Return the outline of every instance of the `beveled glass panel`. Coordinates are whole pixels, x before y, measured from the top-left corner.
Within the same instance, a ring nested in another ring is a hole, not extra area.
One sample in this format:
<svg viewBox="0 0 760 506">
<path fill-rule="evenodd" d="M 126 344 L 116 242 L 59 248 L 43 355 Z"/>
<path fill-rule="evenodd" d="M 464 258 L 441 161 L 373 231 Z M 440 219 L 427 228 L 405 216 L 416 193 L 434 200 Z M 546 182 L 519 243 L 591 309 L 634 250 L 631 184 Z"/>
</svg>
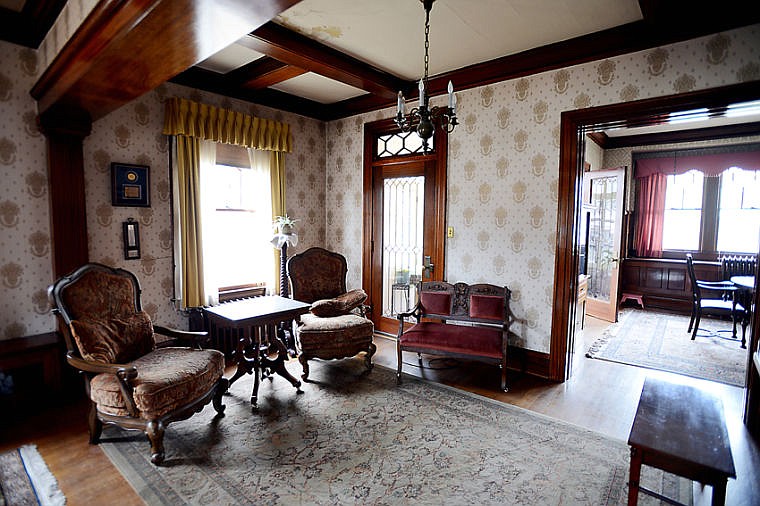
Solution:
<svg viewBox="0 0 760 506">
<path fill-rule="evenodd" d="M 610 279 L 616 253 L 616 247 L 614 243 L 616 218 L 616 206 L 618 189 L 618 177 L 611 176 L 593 179 L 591 183 L 591 204 L 593 208 L 590 214 L 589 231 L 588 262 L 590 278 L 589 295 L 597 300 L 610 301 Z"/>
</svg>

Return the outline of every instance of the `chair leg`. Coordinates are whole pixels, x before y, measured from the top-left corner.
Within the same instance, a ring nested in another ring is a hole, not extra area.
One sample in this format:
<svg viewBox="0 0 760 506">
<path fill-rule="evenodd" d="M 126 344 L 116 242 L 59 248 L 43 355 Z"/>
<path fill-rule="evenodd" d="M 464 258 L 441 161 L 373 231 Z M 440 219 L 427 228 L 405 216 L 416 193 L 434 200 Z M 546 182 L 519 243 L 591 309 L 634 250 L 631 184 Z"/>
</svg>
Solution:
<svg viewBox="0 0 760 506">
<path fill-rule="evenodd" d="M 691 333 L 692 331 L 696 313 L 696 307 L 693 303 L 691 313 L 690 320 L 688 328 L 687 333 Z"/>
<path fill-rule="evenodd" d="M 223 395 L 227 390 L 229 386 L 229 380 L 223 377 L 218 381 L 212 400 L 213 406 L 219 416 L 224 416 L 225 406 L 223 403 Z"/>
<path fill-rule="evenodd" d="M 91 401 L 90 404 L 90 409 L 88 415 L 89 444 L 98 444 L 102 431 L 103 424 L 100 420 L 97 415 L 97 408 L 95 403 Z"/>
<path fill-rule="evenodd" d="M 309 368 L 306 355 L 302 352 L 299 356 L 299 361 L 302 365 L 303 371 L 302 377 L 303 381 L 307 381 L 308 380 L 309 372 Z"/>
<path fill-rule="evenodd" d="M 402 361 L 402 353 L 401 346 L 400 342 L 397 341 L 397 384 L 401 384 L 402 366 L 403 362 Z"/>
<path fill-rule="evenodd" d="M 501 374 L 501 384 L 500 382 L 501 391 L 506 392 L 508 392 L 507 383 L 507 370 L 506 365 L 503 363 L 499 365 Z"/>
<path fill-rule="evenodd" d="M 377 349 L 376 345 L 372 342 L 370 342 L 367 352 L 365 356 L 365 364 L 367 368 L 367 369 L 371 371 L 373 367 L 372 361 L 372 357 L 375 353 Z"/>
<path fill-rule="evenodd" d="M 742 349 L 746 349 L 746 331 L 748 324 L 747 318 L 743 316 L 742 323 L 742 338 L 741 347 Z"/>
<path fill-rule="evenodd" d="M 696 310 L 695 321 L 692 334 L 691 340 L 695 340 L 699 328 L 699 324 L 701 319 L 701 308 L 697 308 Z"/>
<path fill-rule="evenodd" d="M 164 450 L 163 441 L 165 429 L 163 422 L 160 420 L 156 419 L 148 422 L 146 429 L 146 433 L 151 443 L 151 462 L 155 465 L 162 465 L 165 455 Z"/>
</svg>

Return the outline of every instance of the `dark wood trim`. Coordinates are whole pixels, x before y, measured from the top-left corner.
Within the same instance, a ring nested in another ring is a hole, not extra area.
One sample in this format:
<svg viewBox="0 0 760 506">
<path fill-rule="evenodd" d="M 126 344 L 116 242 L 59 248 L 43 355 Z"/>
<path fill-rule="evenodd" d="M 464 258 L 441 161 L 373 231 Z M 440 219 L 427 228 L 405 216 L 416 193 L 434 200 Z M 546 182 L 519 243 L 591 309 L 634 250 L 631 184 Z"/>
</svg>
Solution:
<svg viewBox="0 0 760 506">
<path fill-rule="evenodd" d="M 239 86 L 230 86 L 222 74 L 196 67 L 192 67 L 172 78 L 168 81 L 178 84 L 223 95 L 228 97 L 263 105 L 285 111 L 302 115 L 316 119 L 323 120 L 328 117 L 329 106 L 310 100 L 269 88 L 261 89 L 250 89 Z"/>
<path fill-rule="evenodd" d="M 38 103 L 40 113 L 59 103 L 86 109 L 92 119 L 96 120 L 154 88 L 170 78 L 222 49 L 299 1 L 295 0 L 231 0 L 225 3 L 225 9 L 220 11 L 213 0 L 139 0 L 131 2 L 115 1 L 100 1 L 33 87 L 31 93 Z M 216 28 L 224 21 L 224 15 L 232 21 L 221 36 Z M 208 9 L 216 9 L 218 16 L 208 16 Z M 240 26 L 240 18 L 248 22 L 247 26 Z"/>
<path fill-rule="evenodd" d="M 0 8 L 0 39 L 34 49 L 38 48 L 66 4 L 66 0 L 26 0 L 20 13 L 9 9 Z"/>
<path fill-rule="evenodd" d="M 398 91 L 407 89 L 410 83 L 396 77 L 389 73 L 375 68 L 361 61 L 274 23 L 268 22 L 238 42 L 252 49 L 281 61 L 375 94 L 386 99 L 395 99 Z"/>
<path fill-rule="evenodd" d="M 671 113 L 705 107 L 715 114 L 723 113 L 730 104 L 760 99 L 760 80 L 739 84 L 680 94 L 564 112 L 561 116 L 561 128 L 559 182 L 559 191 L 553 310 L 550 349 L 550 378 L 559 382 L 568 378 L 570 363 L 568 352 L 574 338 L 574 318 L 576 302 L 577 266 L 576 242 L 580 182 L 583 170 L 580 155 L 585 131 L 627 124 L 648 125 Z M 760 318 L 756 311 L 754 318 Z"/>
<path fill-rule="evenodd" d="M 224 78 L 237 85 L 251 89 L 259 89 L 267 87 L 303 74 L 306 70 L 287 64 L 266 56 L 264 56 L 226 74 Z"/>
<path fill-rule="evenodd" d="M 51 228 L 51 254 L 53 265 L 53 277 L 58 278 L 67 274 L 86 263 L 89 259 L 86 208 L 83 148 L 83 139 L 90 134 L 91 121 L 85 110 L 55 107 L 44 112 L 38 119 L 40 129 L 47 139 L 48 181 Z"/>
</svg>

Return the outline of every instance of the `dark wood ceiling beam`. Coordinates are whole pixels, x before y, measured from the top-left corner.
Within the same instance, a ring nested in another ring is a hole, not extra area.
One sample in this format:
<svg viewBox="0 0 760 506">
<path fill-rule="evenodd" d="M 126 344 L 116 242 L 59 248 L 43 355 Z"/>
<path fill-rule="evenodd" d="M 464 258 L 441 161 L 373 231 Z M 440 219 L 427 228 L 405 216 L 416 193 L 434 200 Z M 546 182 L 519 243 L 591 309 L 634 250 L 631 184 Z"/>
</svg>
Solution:
<svg viewBox="0 0 760 506">
<path fill-rule="evenodd" d="M 278 60 L 375 94 L 386 99 L 395 99 L 397 92 L 408 88 L 410 83 L 391 74 L 375 68 L 361 61 L 274 23 L 268 22 L 239 41 L 239 43 Z"/>
<path fill-rule="evenodd" d="M 129 2 L 101 0 L 32 89 L 31 94 L 37 100 L 40 114 L 54 105 L 64 105 L 86 109 L 94 121 L 158 86 L 167 80 L 224 48 L 257 27 L 265 23 L 301 0 L 228 0 L 221 9 L 215 0 L 134 0 Z M 226 26 L 222 34 L 217 28 L 220 24 Z"/>
<path fill-rule="evenodd" d="M 259 104 L 269 107 L 298 114 L 320 120 L 327 118 L 330 106 L 272 89 L 246 89 L 225 79 L 225 75 L 199 68 L 193 67 L 171 79 L 170 82 L 223 95 L 228 97 Z"/>
<path fill-rule="evenodd" d="M 225 74 L 225 79 L 229 80 L 231 85 L 236 84 L 243 87 L 251 89 L 261 89 L 287 80 L 300 75 L 304 74 L 306 70 L 287 64 L 266 56 L 265 56 Z"/>
</svg>

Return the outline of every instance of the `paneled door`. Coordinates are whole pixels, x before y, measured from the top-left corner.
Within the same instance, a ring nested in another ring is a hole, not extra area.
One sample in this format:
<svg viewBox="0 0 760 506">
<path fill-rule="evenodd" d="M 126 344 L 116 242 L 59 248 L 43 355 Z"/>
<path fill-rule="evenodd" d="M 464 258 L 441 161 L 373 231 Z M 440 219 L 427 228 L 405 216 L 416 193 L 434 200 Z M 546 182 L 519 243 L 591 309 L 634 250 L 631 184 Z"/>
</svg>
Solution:
<svg viewBox="0 0 760 506">
<path fill-rule="evenodd" d="M 585 172 L 583 176 L 583 188 L 584 208 L 589 210 L 587 256 L 588 292 L 586 307 L 587 314 L 610 322 L 617 322 L 619 275 L 625 172 L 624 168 Z"/>
<path fill-rule="evenodd" d="M 443 279 L 445 229 L 445 151 L 439 156 L 440 149 L 445 148 L 445 140 L 439 141 L 437 135 L 433 140 L 433 153 L 422 154 L 420 139 L 413 133 L 404 134 L 387 121 L 365 125 L 365 199 L 363 284 L 368 294 L 376 331 L 393 334 L 398 332 L 398 313 L 409 311 L 417 301 L 417 284 L 421 281 Z"/>
</svg>

